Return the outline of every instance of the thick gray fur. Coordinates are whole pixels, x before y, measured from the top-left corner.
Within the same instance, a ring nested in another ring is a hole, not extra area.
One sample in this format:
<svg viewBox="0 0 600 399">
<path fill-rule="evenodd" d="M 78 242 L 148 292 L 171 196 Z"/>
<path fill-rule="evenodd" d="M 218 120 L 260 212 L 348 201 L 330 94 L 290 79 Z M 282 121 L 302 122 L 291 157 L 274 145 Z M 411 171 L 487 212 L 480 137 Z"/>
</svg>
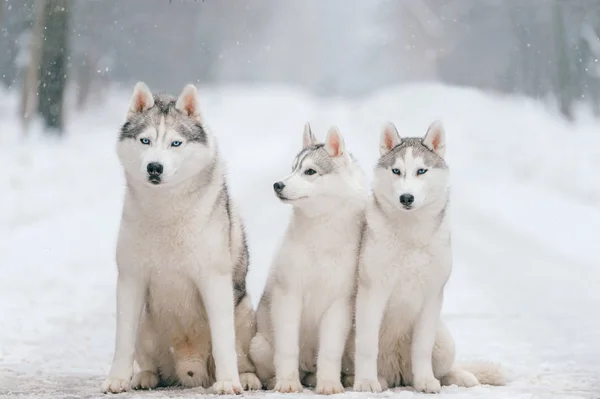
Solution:
<svg viewBox="0 0 600 399">
<path fill-rule="evenodd" d="M 154 106 L 143 112 L 131 115 L 121 128 L 120 133 L 119 140 L 136 139 L 138 135 L 144 131 L 150 126 L 159 126 L 160 120 L 164 115 L 166 125 L 171 127 L 176 130 L 186 140 L 190 142 L 198 142 L 206 145 L 207 139 L 206 132 L 202 124 L 195 119 L 187 115 L 175 107 L 177 99 L 172 96 L 164 94 L 153 94 Z"/>
<path fill-rule="evenodd" d="M 425 165 L 429 168 L 434 168 L 447 169 L 448 167 L 444 159 L 423 144 L 423 139 L 419 137 L 411 137 L 407 138 L 402 138 L 400 144 L 399 144 L 387 153 L 380 157 L 377 167 L 387 168 L 391 168 L 395 163 L 398 158 L 404 158 L 407 148 L 411 148 L 414 156 L 420 156 L 423 158 Z"/>
<path fill-rule="evenodd" d="M 323 143 L 318 143 L 303 149 L 295 158 L 292 165 L 292 171 L 303 170 L 303 164 L 306 159 L 312 160 L 318 169 L 317 171 L 320 175 L 324 175 L 334 173 L 338 171 L 340 167 L 326 151 Z M 355 162 L 355 158 L 350 154 L 352 161 Z"/>
</svg>

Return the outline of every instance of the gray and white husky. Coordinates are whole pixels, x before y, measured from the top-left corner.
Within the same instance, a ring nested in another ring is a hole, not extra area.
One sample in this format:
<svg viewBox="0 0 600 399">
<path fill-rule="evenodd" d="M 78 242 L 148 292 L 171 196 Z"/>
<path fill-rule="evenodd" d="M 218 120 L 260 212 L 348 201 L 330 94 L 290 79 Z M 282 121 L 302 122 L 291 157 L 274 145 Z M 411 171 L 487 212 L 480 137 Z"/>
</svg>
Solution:
<svg viewBox="0 0 600 399">
<path fill-rule="evenodd" d="M 318 394 L 333 394 L 345 391 L 341 383 L 342 361 L 345 370 L 351 370 L 351 357 L 344 356 L 348 335 L 351 330 L 360 237 L 364 222 L 364 211 L 368 197 L 368 189 L 364 173 L 345 147 L 343 137 L 335 127 L 330 129 L 324 143 L 318 143 L 307 124 L 304 131 L 303 148 L 293 162 L 292 173 L 274 185 L 274 192 L 280 200 L 293 206 L 293 214 L 283 241 L 270 272 L 265 289 L 257 310 L 257 333 L 251 342 L 250 353 L 260 379 L 267 388 L 283 392 L 300 392 L 303 385 L 315 386 Z"/>
<path fill-rule="evenodd" d="M 366 226 L 361 249 L 356 307 L 355 390 L 379 392 L 387 386 L 413 386 L 418 392 L 439 393 L 442 384 L 469 387 L 482 383 L 500 385 L 504 380 L 501 370 L 491 363 L 473 363 L 462 368 L 454 366 L 455 350 L 453 338 L 440 318 L 445 286 L 451 274 L 452 258 L 448 213 L 449 193 L 449 170 L 444 158 L 446 145 L 444 129 L 440 122 L 434 122 L 429 128 L 424 138 L 400 138 L 394 125 L 390 124 L 382 132 L 380 144 L 380 158 L 374 173 L 373 194 L 366 212 Z"/>
<path fill-rule="evenodd" d="M 250 342 L 255 330 L 255 317 L 245 284 L 249 260 L 243 225 L 229 195 L 224 175 L 224 166 L 219 157 L 215 138 L 208 130 L 201 119 L 195 86 L 187 85 L 178 98 L 153 94 L 143 82 L 135 84 L 126 121 L 122 127 L 117 146 L 118 155 L 124 169 L 127 184 L 116 254 L 118 269 L 117 294 L 117 318 L 115 352 L 108 379 L 102 384 L 101 391 L 114 393 L 134 389 L 154 388 L 159 385 L 179 384 L 188 387 L 212 387 L 215 393 L 238 393 L 243 389 L 257 389 L 261 387 L 253 365 L 247 356 Z M 132 379 L 134 356 L 140 370 Z"/>
</svg>

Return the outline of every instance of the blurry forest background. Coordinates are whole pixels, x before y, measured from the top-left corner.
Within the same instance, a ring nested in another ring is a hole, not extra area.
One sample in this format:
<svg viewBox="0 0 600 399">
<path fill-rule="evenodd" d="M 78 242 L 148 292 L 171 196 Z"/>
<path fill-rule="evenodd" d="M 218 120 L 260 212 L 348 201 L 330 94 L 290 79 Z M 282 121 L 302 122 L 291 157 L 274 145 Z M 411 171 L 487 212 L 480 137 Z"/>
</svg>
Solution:
<svg viewBox="0 0 600 399">
<path fill-rule="evenodd" d="M 128 85 L 143 79 L 156 91 L 176 91 L 187 82 L 223 85 L 244 83 L 297 85 L 319 96 L 358 97 L 389 85 L 418 81 L 435 81 L 508 93 L 515 93 L 544 100 L 571 121 L 579 104 L 590 106 L 596 116 L 600 115 L 600 0 L 219 0 L 0 0 L 0 83 L 21 93 L 20 111 L 25 131 L 33 115 L 41 114 L 49 132 L 61 134 L 65 117 L 61 106 L 70 96 L 80 110 L 91 101 L 103 102 L 103 94 L 111 84 Z"/>
</svg>

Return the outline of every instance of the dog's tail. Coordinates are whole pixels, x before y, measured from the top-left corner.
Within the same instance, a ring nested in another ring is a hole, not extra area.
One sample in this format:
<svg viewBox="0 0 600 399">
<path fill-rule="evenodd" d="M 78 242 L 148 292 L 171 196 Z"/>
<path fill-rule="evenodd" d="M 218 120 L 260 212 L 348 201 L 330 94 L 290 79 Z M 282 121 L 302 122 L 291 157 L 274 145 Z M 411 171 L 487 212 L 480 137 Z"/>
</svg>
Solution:
<svg viewBox="0 0 600 399">
<path fill-rule="evenodd" d="M 478 379 L 480 384 L 499 386 L 502 386 L 506 384 L 506 374 L 501 365 L 497 363 L 488 361 L 473 361 L 457 364 L 454 366 L 471 373 Z"/>
</svg>

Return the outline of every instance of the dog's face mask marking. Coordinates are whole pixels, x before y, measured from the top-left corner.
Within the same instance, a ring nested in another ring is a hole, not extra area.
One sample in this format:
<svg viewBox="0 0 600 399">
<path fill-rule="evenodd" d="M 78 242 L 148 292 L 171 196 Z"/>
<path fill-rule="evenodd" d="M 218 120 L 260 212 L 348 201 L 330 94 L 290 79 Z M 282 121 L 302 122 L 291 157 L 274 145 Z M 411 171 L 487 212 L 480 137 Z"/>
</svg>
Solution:
<svg viewBox="0 0 600 399">
<path fill-rule="evenodd" d="M 443 127 L 440 122 L 434 122 L 429 128 L 424 138 L 400 138 L 394 125 L 389 124 L 381 134 L 380 147 L 381 156 L 375 171 L 374 189 L 378 197 L 385 200 L 404 211 L 412 211 L 428 205 L 442 196 L 447 189 L 449 181 L 448 169 L 444 159 L 445 149 L 445 135 Z"/>
<path fill-rule="evenodd" d="M 207 143 L 207 135 L 202 125 L 197 98 L 196 88 L 192 85 L 187 85 L 177 99 L 167 96 L 153 95 L 144 83 L 139 82 L 134 88 L 126 121 L 121 130 L 118 149 L 119 157 L 129 178 L 152 185 L 173 185 L 184 181 L 208 166 L 212 160 L 212 155 Z"/>
<path fill-rule="evenodd" d="M 339 198 L 347 195 L 351 188 L 351 179 L 346 177 L 352 161 L 350 155 L 346 152 L 344 140 L 339 130 L 335 126 L 329 130 L 324 143 L 318 143 L 308 124 L 304 128 L 303 143 L 303 148 L 294 160 L 292 167 L 293 172 L 274 184 L 274 191 L 278 198 L 285 202 L 293 203 L 298 206 L 310 203 L 312 198 L 321 201 L 333 198 Z"/>
</svg>

